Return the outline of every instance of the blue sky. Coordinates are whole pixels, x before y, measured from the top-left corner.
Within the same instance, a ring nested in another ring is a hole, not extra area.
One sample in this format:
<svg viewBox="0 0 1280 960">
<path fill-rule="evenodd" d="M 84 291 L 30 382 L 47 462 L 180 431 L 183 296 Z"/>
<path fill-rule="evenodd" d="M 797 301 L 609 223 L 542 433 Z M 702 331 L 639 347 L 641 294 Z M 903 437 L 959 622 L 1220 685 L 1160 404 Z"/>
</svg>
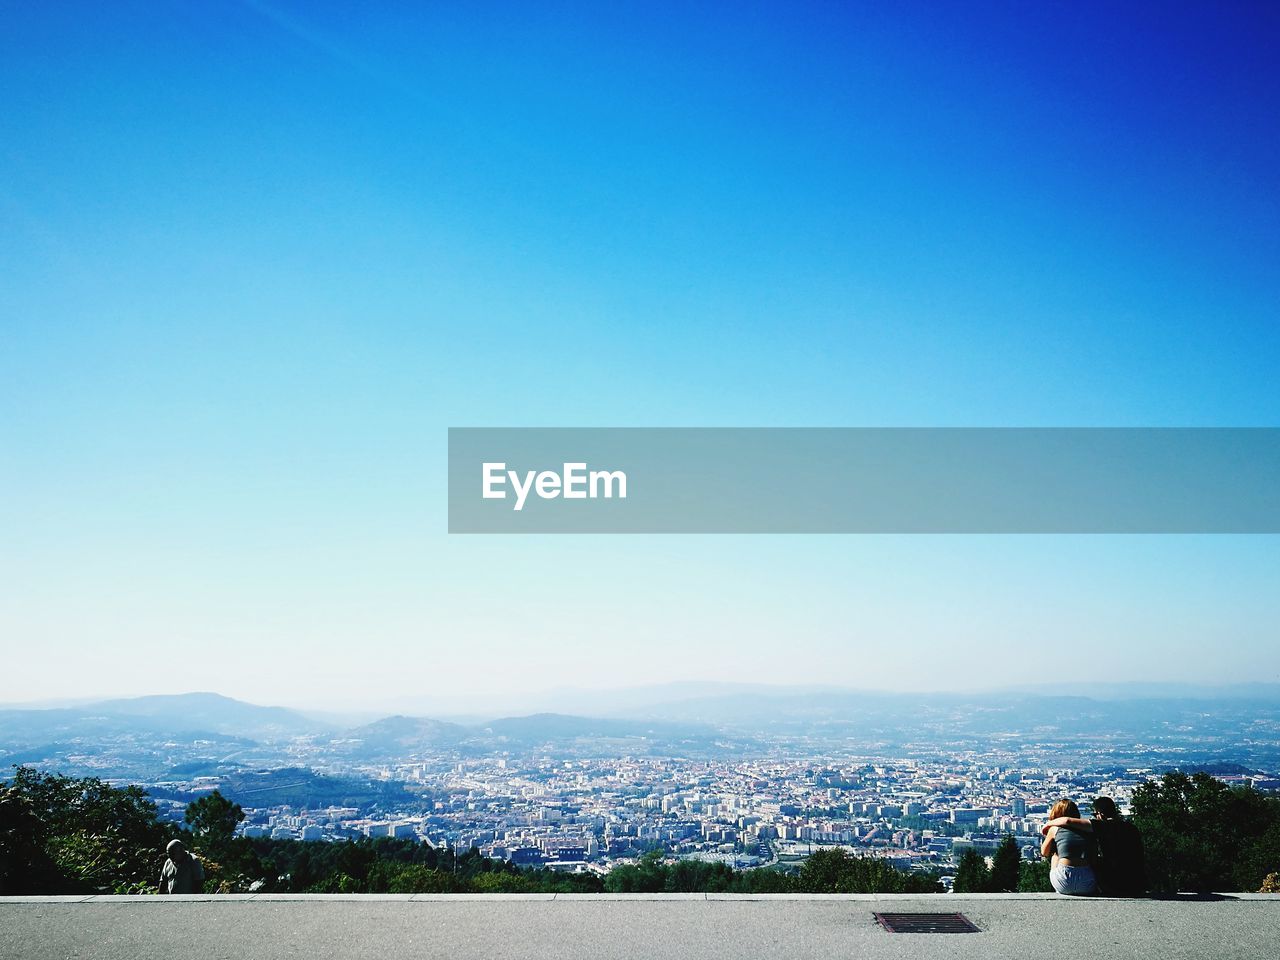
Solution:
<svg viewBox="0 0 1280 960">
<path fill-rule="evenodd" d="M 1271 4 L 1067 5 L 642 5 L 605 11 L 594 5 L 67 4 L 13 7 L 0 34 L 0 577 L 0 634 L 8 638 L 0 701 L 206 687 L 263 701 L 366 704 L 397 696 L 508 703 L 532 689 L 699 678 L 929 688 L 1043 680 L 1042 650 L 1074 651 L 1068 674 L 1087 680 L 1105 653 L 1115 674 L 1136 679 L 1280 679 L 1275 538 L 450 538 L 445 534 L 444 435 L 448 425 L 1280 425 L 1280 123 L 1280 17 Z"/>
</svg>

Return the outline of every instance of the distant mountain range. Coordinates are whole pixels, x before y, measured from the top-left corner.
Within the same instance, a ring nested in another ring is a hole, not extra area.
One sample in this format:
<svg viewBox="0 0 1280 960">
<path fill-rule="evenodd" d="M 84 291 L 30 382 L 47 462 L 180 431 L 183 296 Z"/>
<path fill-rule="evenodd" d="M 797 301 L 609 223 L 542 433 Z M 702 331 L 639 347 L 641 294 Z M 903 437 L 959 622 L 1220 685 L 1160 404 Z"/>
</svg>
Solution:
<svg viewBox="0 0 1280 960">
<path fill-rule="evenodd" d="M 1177 700 L 1280 702 L 1280 683 L 1255 682 L 1224 685 L 1140 682 L 1126 683 L 1097 682 L 1027 685 L 979 690 L 940 692 L 905 692 L 866 690 L 823 684 L 788 685 L 716 682 L 675 682 L 624 688 L 594 689 L 564 688 L 520 698 L 508 712 L 519 715 L 552 712 L 577 716 L 669 719 L 687 715 L 691 706 L 753 702 L 772 707 L 801 706 L 812 697 L 827 702 L 887 703 L 953 699 L 974 702 L 1007 700 L 1012 697 L 1081 697 L 1100 701 Z M 477 709 L 472 716 L 459 716 L 455 699 L 445 705 L 434 696 L 394 698 L 386 712 L 414 716 L 426 715 L 471 724 L 494 717 Z"/>
<path fill-rule="evenodd" d="M 643 755 L 698 756 L 755 752 L 770 742 L 801 741 L 816 750 L 862 744 L 889 751 L 903 745 L 985 743 L 995 738 L 1028 737 L 1047 743 L 1072 738 L 1111 748 L 1129 742 L 1232 744 L 1248 729 L 1253 743 L 1264 743 L 1257 722 L 1280 730 L 1280 684 L 1253 684 L 1222 688 L 1163 685 L 1096 685 L 1088 697 L 1073 688 L 972 693 L 885 693 L 825 687 L 798 688 L 717 684 L 684 684 L 632 691 L 630 696 L 613 698 L 611 716 L 544 713 L 465 722 L 399 714 L 355 726 L 281 707 L 259 706 L 211 693 L 159 695 L 65 707 L 0 709 L 0 766 L 69 751 L 132 737 L 149 743 L 211 741 L 227 747 L 216 756 L 241 754 L 253 746 L 308 736 L 316 748 L 355 760 L 385 761 L 454 750 L 465 755 L 557 750 L 577 755 Z"/>
<path fill-rule="evenodd" d="M 692 721 L 760 730 L 775 729 L 780 725 L 870 722 L 880 727 L 898 724 L 907 730 L 931 719 L 953 718 L 958 726 L 978 730 L 1026 730 L 1049 723 L 1082 729 L 1100 724 L 1124 726 L 1157 718 L 1172 719 L 1179 715 L 1233 714 L 1254 709 L 1280 709 L 1280 684 L 1252 684 L 1219 689 L 1174 685 L 1136 685 L 1127 695 L 1123 685 L 1087 685 L 966 693 L 912 693 L 861 691 L 826 687 L 729 690 L 631 708 L 628 715 L 673 721 Z"/>
<path fill-rule="evenodd" d="M 179 735 L 189 739 L 231 737 L 266 741 L 321 731 L 324 727 L 319 722 L 287 708 L 255 705 L 212 693 L 186 693 L 102 701 L 80 706 L 37 709 L 25 708 L 0 709 L 0 746 L 47 740 L 99 737 L 134 732 Z"/>
<path fill-rule="evenodd" d="M 648 719 L 601 719 L 546 713 L 522 717 L 508 717 L 468 725 L 422 717 L 394 716 L 349 728 L 286 708 L 254 705 L 211 693 L 190 693 L 105 701 L 81 706 L 35 709 L 0 709 L 0 764 L 33 747 L 49 750 L 79 742 L 86 746 L 131 736 L 162 740 L 205 740 L 236 744 L 269 743 L 305 736 L 337 753 L 372 760 L 399 758 L 451 749 L 473 754 L 572 745 L 577 753 L 634 753 L 673 752 L 696 755 L 713 744 L 730 749 L 716 728 L 696 722 L 667 722 Z"/>
<path fill-rule="evenodd" d="M 732 749 L 718 729 L 706 724 L 623 719 L 602 719 L 546 713 L 520 717 L 509 717 L 468 725 L 424 718 L 398 716 L 390 717 L 343 732 L 335 742 L 335 748 L 370 758 L 396 758 L 453 748 L 464 753 L 521 752 L 543 748 L 571 748 L 576 755 L 608 755 L 665 753 L 675 755 L 703 755 L 715 744 L 721 749 Z"/>
</svg>

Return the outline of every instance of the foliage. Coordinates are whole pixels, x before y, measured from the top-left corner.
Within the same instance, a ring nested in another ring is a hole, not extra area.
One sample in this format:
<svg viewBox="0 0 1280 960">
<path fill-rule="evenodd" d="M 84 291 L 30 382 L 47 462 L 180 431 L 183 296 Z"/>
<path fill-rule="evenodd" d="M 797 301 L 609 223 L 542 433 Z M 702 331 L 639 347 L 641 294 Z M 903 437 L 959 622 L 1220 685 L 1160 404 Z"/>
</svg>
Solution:
<svg viewBox="0 0 1280 960">
<path fill-rule="evenodd" d="M 1205 773 L 1187 774 L 1172 772 L 1155 781 L 1147 781 L 1134 792 L 1132 821 L 1143 834 L 1150 886 L 1155 892 L 1257 890 L 1268 873 L 1280 868 L 1280 799 L 1246 788 L 1231 788 Z"/>
<path fill-rule="evenodd" d="M 662 888 L 664 892 L 726 892 L 731 889 L 738 874 L 728 865 L 722 862 L 707 862 L 686 859 L 675 862 L 668 868 L 665 882 Z"/>
<path fill-rule="evenodd" d="M 797 876 L 770 869 L 735 870 L 725 863 L 683 860 L 666 863 L 662 851 L 649 852 L 636 863 L 616 867 L 605 877 L 604 890 L 611 892 L 638 892 L 829 893 L 913 893 L 936 892 L 940 889 L 936 877 L 910 874 L 898 870 L 883 859 L 854 856 L 841 847 L 817 851 L 805 861 Z"/>
<path fill-rule="evenodd" d="M 958 893 L 966 893 L 987 892 L 990 882 L 990 874 L 984 858 L 973 848 L 968 848 L 963 854 L 959 863 L 953 886 L 953 890 Z"/>
<path fill-rule="evenodd" d="M 931 893 L 941 890 L 936 877 L 902 872 L 886 860 L 853 855 L 841 847 L 820 851 L 807 858 L 796 876 L 771 869 L 735 870 L 728 864 L 691 860 L 664 861 L 662 851 L 652 851 L 635 863 L 613 868 L 604 879 L 604 890 L 615 893 L 682 893 L 686 892 L 731 893 Z"/>
<path fill-rule="evenodd" d="M 564 874 L 548 869 L 520 869 L 504 861 L 487 859 L 474 850 L 456 856 L 449 850 L 439 850 L 415 840 L 384 838 L 327 843 L 259 838 L 251 841 L 253 854 L 264 866 L 264 872 L 277 878 L 273 889 L 289 892 L 329 893 L 446 892 L 600 892 L 604 886 L 596 874 Z"/>
<path fill-rule="evenodd" d="M 59 882 L 58 868 L 46 851 L 47 833 L 44 822 L 37 816 L 31 799 L 18 789 L 0 787 L 0 895 L 16 895 L 38 893 L 57 889 Z"/>
<path fill-rule="evenodd" d="M 475 876 L 470 882 L 470 888 L 472 892 L 483 893 L 525 893 L 542 892 L 535 881 L 522 875 L 515 875 L 503 872 L 486 872 Z"/>
<path fill-rule="evenodd" d="M 113 788 L 98 778 L 71 778 L 19 766 L 10 785 L 0 791 L 0 820 L 4 827 L 0 879 L 5 893 L 137 892 L 155 889 L 163 847 L 177 832 L 159 820 L 155 807 L 140 787 Z"/>
<path fill-rule="evenodd" d="M 247 839 L 234 836 L 237 825 L 246 818 L 240 805 L 231 802 L 216 789 L 211 793 L 188 804 L 185 810 L 185 820 L 192 832 L 194 846 L 204 868 L 206 892 L 226 893 L 244 891 L 268 869 L 255 855 Z"/>
<path fill-rule="evenodd" d="M 904 873 L 883 859 L 854 856 L 841 847 L 817 851 L 807 859 L 801 869 L 798 884 L 799 892 L 816 893 L 921 893 L 936 892 L 941 889 L 934 876 Z"/>
<path fill-rule="evenodd" d="M 1039 860 L 1021 863 L 1018 884 L 1017 888 L 1018 892 L 1053 892 L 1049 877 L 1051 864 L 1047 858 Z"/>
<path fill-rule="evenodd" d="M 655 850 L 645 855 L 635 864 L 625 864 L 614 868 L 605 879 L 604 890 L 613 893 L 653 893 L 660 892 L 665 888 L 667 868 L 663 861 L 663 851 Z"/>
<path fill-rule="evenodd" d="M 216 788 L 210 794 L 188 804 L 185 811 L 185 819 L 197 841 L 212 849 L 221 849 L 230 844 L 239 823 L 245 819 L 242 808 L 224 797 Z"/>
<path fill-rule="evenodd" d="M 996 850 L 990 872 L 987 888 L 989 892 L 1013 892 L 1019 889 L 1021 877 L 1021 855 L 1014 837 L 1007 833 Z"/>
<path fill-rule="evenodd" d="M 452 874 L 438 869 L 433 869 L 417 864 L 411 864 L 387 873 L 386 891 L 390 893 L 457 893 L 468 892 L 470 885 Z"/>
</svg>

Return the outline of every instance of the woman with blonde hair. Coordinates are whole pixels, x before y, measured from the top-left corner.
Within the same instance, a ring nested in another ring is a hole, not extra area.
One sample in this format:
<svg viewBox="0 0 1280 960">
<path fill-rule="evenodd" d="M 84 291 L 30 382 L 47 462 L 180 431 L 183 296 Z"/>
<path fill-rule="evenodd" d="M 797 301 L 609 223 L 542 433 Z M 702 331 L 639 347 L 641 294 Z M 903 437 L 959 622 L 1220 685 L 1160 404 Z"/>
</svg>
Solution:
<svg viewBox="0 0 1280 960">
<path fill-rule="evenodd" d="M 1041 850 L 1042 856 L 1051 857 L 1050 882 L 1057 893 L 1065 895 L 1093 895 L 1097 888 L 1095 876 L 1092 866 L 1094 842 L 1091 833 L 1077 830 L 1065 825 L 1047 828 Z M 1079 818 L 1080 813 L 1076 803 L 1065 798 L 1055 802 L 1049 813 L 1050 822 L 1062 817 Z"/>
</svg>

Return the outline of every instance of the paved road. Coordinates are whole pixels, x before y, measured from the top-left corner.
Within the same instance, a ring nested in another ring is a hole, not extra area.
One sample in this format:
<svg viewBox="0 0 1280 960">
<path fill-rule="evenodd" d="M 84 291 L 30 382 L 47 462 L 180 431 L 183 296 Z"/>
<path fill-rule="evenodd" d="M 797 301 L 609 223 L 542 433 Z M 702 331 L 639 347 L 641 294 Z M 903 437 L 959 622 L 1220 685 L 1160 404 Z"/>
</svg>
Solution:
<svg viewBox="0 0 1280 960">
<path fill-rule="evenodd" d="M 534 896 L 374 898 L 97 898 L 81 901 L 0 899 L 0 957 L 197 960 L 256 958 L 440 958 L 444 960 L 507 960 L 540 957 L 568 960 L 702 958 L 931 958 L 1152 958 L 1156 960 L 1241 958 L 1273 960 L 1280 955 L 1280 896 L 1207 901 L 1135 901 L 1079 900 L 1041 896 L 833 897 L 720 898 L 695 894 L 661 898 Z M 963 911 L 983 932 L 955 935 L 890 935 L 873 923 L 872 911 Z"/>
</svg>

